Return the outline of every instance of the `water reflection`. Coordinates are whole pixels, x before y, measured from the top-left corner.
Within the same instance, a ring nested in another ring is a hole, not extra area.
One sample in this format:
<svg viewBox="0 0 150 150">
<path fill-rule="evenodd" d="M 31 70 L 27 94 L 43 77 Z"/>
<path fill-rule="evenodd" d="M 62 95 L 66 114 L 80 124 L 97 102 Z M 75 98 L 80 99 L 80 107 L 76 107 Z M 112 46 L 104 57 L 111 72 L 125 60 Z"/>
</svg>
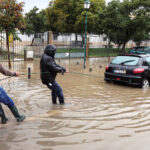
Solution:
<svg viewBox="0 0 150 150">
<path fill-rule="evenodd" d="M 83 69 L 83 59 L 61 60 L 57 63 L 69 68 L 72 73 L 66 74 L 64 76 L 58 75 L 57 79 L 64 91 L 66 105 L 63 106 L 51 104 L 51 93 L 46 86 L 42 85 L 39 76 L 39 60 L 35 60 L 34 62 L 16 62 L 14 65 L 19 72 L 23 73 L 27 72 L 28 67 L 31 67 L 32 74 L 31 79 L 27 79 L 27 75 L 23 75 L 18 78 L 12 78 L 1 82 L 1 83 L 9 94 L 15 101 L 20 111 L 26 114 L 27 118 L 23 123 L 17 123 L 7 108 L 5 106 L 4 108 L 9 119 L 8 125 L 0 125 L 0 142 L 2 150 L 32 149 L 43 150 L 58 150 L 62 149 L 69 150 L 76 150 L 91 149 L 96 150 L 103 149 L 112 150 L 121 149 L 130 150 L 137 149 L 135 150 L 147 149 L 149 148 L 150 122 L 150 89 L 143 89 L 122 85 L 105 83 L 103 78 L 105 67 L 109 60 L 106 58 L 94 58 L 87 61 L 86 69 Z M 90 73 L 89 68 L 93 68 Z"/>
</svg>

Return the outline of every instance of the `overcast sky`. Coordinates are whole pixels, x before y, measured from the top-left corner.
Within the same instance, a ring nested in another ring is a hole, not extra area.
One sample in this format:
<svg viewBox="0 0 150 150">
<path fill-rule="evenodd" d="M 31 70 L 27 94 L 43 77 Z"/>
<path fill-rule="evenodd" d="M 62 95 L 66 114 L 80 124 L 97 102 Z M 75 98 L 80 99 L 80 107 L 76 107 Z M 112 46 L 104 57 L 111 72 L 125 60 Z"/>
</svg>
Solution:
<svg viewBox="0 0 150 150">
<path fill-rule="evenodd" d="M 41 9 L 45 9 L 48 5 L 50 1 L 51 0 L 16 0 L 19 2 L 25 2 L 24 11 L 24 13 L 26 13 L 30 11 L 32 8 L 33 10 L 34 5 L 35 6 L 41 10 Z M 110 2 L 112 0 L 106 0 L 106 2 Z"/>
<path fill-rule="evenodd" d="M 48 5 L 50 1 L 51 0 L 16 0 L 19 2 L 25 2 L 24 9 L 24 13 L 25 13 L 29 12 L 32 8 L 33 10 L 34 5 L 35 6 L 41 10 L 41 9 L 45 9 Z"/>
</svg>

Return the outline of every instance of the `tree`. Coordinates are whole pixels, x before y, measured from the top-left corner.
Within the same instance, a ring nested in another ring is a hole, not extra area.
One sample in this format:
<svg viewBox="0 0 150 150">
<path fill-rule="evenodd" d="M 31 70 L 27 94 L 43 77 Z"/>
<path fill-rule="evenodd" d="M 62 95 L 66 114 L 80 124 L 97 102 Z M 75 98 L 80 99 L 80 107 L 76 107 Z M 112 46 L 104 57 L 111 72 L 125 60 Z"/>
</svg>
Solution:
<svg viewBox="0 0 150 150">
<path fill-rule="evenodd" d="M 111 41 L 119 45 L 122 45 L 122 51 L 124 54 L 126 43 L 130 40 L 132 40 L 137 34 L 138 33 L 147 33 L 144 31 L 148 31 L 147 28 L 150 21 L 150 19 L 149 15 L 150 9 L 148 9 L 150 5 L 150 4 L 149 0 L 143 0 L 145 1 L 137 0 L 125 0 L 122 2 L 121 2 L 118 0 L 112 0 L 114 1 L 110 2 L 103 12 L 101 13 L 99 18 L 100 22 L 100 26 L 103 28 L 103 32 L 107 35 L 110 40 Z M 146 21 L 147 19 L 147 23 Z"/>
<path fill-rule="evenodd" d="M 77 35 L 79 32 L 82 36 L 82 43 L 84 43 L 85 22 L 85 16 L 84 1 L 86 0 L 53 0 L 55 1 L 51 1 L 48 8 L 46 9 L 46 13 L 50 27 L 50 30 L 57 33 L 61 32 L 62 33 L 67 33 L 67 34 L 71 33 L 75 33 L 76 37 L 76 41 L 77 39 Z M 88 19 L 87 26 L 87 32 L 90 33 L 100 33 L 100 31 L 97 24 L 98 20 L 98 15 L 99 13 L 105 5 L 105 1 L 103 0 L 90 0 L 91 4 L 91 6 L 87 13 L 87 21 Z"/>
<path fill-rule="evenodd" d="M 103 8 L 104 10 L 105 5 L 105 1 L 103 0 L 90 0 L 91 4 L 90 8 L 91 9 L 87 10 L 87 27 L 88 25 L 87 30 L 88 33 L 93 33 L 98 34 L 102 33 L 101 27 L 100 29 L 98 25 L 99 17 L 99 13 L 102 12 Z M 85 31 L 85 10 L 83 6 L 84 0 L 82 2 L 82 10 L 78 15 L 76 19 L 76 21 L 74 27 L 77 32 L 81 33 Z"/>
<path fill-rule="evenodd" d="M 50 29 L 54 32 L 59 32 L 70 33 L 74 32 L 74 26 L 76 19 L 77 13 L 81 8 L 82 0 L 77 1 L 73 0 L 55 0 L 54 2 L 50 2 L 49 8 L 46 9 L 46 15 L 47 15 L 50 27 Z"/>
<path fill-rule="evenodd" d="M 38 12 L 39 9 L 36 7 L 35 7 L 31 10 L 30 11 L 30 12 L 25 14 L 25 18 L 26 28 L 24 32 L 29 36 L 33 34 L 34 34 L 34 37 L 31 44 L 32 46 L 33 44 L 36 33 L 42 33 L 48 30 L 49 28 L 49 27 L 46 15 L 45 10 L 40 10 L 42 11 Z"/>
<path fill-rule="evenodd" d="M 137 32 L 133 35 L 132 40 L 137 44 L 135 45 L 140 46 L 142 42 L 143 41 L 150 40 L 150 36 L 149 33 L 150 29 L 147 33 L 147 31 L 141 31 Z"/>
<path fill-rule="evenodd" d="M 47 15 L 50 26 L 50 29 L 55 32 L 74 33 L 84 33 L 85 27 L 85 15 L 84 4 L 84 0 L 61 0 L 57 0 L 50 2 L 49 6 L 46 10 L 46 15 Z M 91 4 L 91 6 L 88 12 L 88 32 L 90 33 L 94 33 L 100 30 L 97 30 L 97 25 L 98 15 L 99 11 L 101 11 L 105 4 L 105 1 L 103 0 L 90 0 Z"/>
<path fill-rule="evenodd" d="M 10 34 L 14 35 L 15 34 L 17 29 L 20 30 L 24 28 L 24 20 L 22 15 L 23 7 L 24 3 L 20 2 L 22 3 L 17 3 L 17 1 L 15 0 L 5 0 L 5 2 L 4 0 L 0 6 L 0 26 L 1 30 L 6 32 L 6 43 L 7 47 L 8 55 L 9 68 L 11 68 L 10 56 L 9 47 L 9 38 L 8 38 Z"/>
<path fill-rule="evenodd" d="M 142 2 L 138 1 L 136 3 L 137 9 L 136 9 L 132 12 L 132 16 L 135 16 L 131 18 L 133 19 L 138 26 L 136 29 L 136 31 L 132 37 L 132 40 L 137 44 L 135 45 L 141 46 L 139 45 L 143 42 L 141 41 L 149 40 L 150 38 L 149 31 L 150 33 L 150 15 L 149 17 L 150 9 L 150 2 L 146 0 L 144 1 L 140 1 Z"/>
</svg>

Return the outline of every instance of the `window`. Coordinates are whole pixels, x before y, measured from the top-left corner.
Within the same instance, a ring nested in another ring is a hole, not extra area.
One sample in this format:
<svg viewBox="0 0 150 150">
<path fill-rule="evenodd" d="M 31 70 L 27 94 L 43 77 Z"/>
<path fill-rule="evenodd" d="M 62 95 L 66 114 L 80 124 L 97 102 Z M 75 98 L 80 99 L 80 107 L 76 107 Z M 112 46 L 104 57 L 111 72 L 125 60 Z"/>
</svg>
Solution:
<svg viewBox="0 0 150 150">
<path fill-rule="evenodd" d="M 144 51 L 150 53 L 150 47 L 145 47 Z"/>
<path fill-rule="evenodd" d="M 132 65 L 130 66 L 135 65 L 139 62 L 140 57 L 139 59 L 139 57 L 129 56 L 118 56 L 112 60 L 112 64 L 117 64 L 128 65 Z"/>
</svg>

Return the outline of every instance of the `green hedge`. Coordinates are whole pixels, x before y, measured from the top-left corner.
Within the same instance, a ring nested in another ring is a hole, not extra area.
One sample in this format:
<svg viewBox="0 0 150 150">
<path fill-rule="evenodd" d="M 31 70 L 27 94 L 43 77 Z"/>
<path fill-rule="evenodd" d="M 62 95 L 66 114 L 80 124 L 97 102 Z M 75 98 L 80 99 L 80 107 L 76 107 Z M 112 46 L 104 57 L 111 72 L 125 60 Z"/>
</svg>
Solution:
<svg viewBox="0 0 150 150">
<path fill-rule="evenodd" d="M 56 53 L 57 52 L 58 53 L 62 53 L 71 52 L 69 53 L 76 52 L 83 52 L 85 50 L 82 48 L 75 48 L 77 49 L 73 48 L 75 49 L 57 49 Z"/>
<path fill-rule="evenodd" d="M 101 57 L 112 56 L 116 56 L 121 53 L 121 50 L 119 50 L 116 48 L 90 48 L 89 51 L 89 57 Z M 82 48 L 78 49 L 57 49 L 57 53 L 62 53 L 71 52 L 69 53 L 74 52 L 84 52 L 84 49 Z M 129 50 L 129 48 L 125 50 L 126 52 L 127 54 Z"/>
</svg>

